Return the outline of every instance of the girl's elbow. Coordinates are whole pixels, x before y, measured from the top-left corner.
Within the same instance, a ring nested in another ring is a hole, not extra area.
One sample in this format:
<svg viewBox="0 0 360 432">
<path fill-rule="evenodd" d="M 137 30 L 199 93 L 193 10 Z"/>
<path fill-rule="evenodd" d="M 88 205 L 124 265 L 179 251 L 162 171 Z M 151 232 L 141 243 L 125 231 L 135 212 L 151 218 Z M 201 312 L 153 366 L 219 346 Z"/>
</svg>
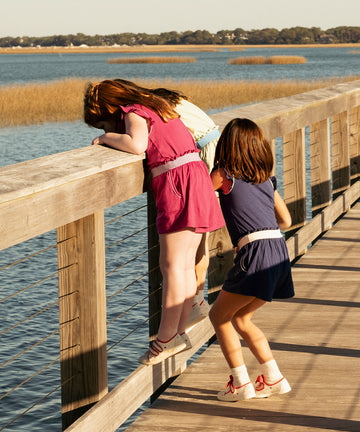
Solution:
<svg viewBox="0 0 360 432">
<path fill-rule="evenodd" d="M 135 148 L 133 153 L 136 155 L 140 155 L 139 156 L 143 154 L 146 150 L 146 149 L 137 148 L 136 150 Z"/>
<path fill-rule="evenodd" d="M 133 150 L 134 154 L 138 155 L 142 155 L 145 151 L 146 153 L 148 143 L 141 140 L 137 141 L 134 141 L 133 144 Z"/>
<path fill-rule="evenodd" d="M 132 142 L 130 146 L 129 145 L 127 151 L 131 152 L 133 154 L 137 155 L 141 155 L 145 152 L 147 147 L 143 145 L 143 143 L 136 142 Z"/>
<path fill-rule="evenodd" d="M 292 219 L 290 215 L 289 216 L 281 220 L 281 223 L 280 221 L 279 225 L 281 229 L 286 229 L 291 227 L 292 223 Z"/>
</svg>

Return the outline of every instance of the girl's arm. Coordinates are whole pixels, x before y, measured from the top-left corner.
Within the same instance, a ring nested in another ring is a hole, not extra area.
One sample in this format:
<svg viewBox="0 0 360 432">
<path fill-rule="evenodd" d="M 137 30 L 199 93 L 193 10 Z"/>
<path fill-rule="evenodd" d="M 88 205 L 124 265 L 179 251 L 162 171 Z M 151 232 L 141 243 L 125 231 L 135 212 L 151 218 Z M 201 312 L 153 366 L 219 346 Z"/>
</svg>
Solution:
<svg viewBox="0 0 360 432">
<path fill-rule="evenodd" d="M 275 209 L 275 213 L 276 219 L 278 224 L 281 229 L 285 229 L 290 227 L 292 223 L 292 221 L 290 213 L 284 201 L 281 197 L 277 190 L 275 190 L 274 195 Z"/>
<path fill-rule="evenodd" d="M 232 182 L 231 180 L 227 178 L 226 173 L 223 168 L 219 168 L 217 169 L 211 173 L 211 178 L 213 186 L 213 187 L 215 191 L 220 189 L 222 190 L 224 194 L 228 194 L 230 191 L 232 186 Z"/>
<path fill-rule="evenodd" d="M 122 134 L 111 132 L 107 132 L 94 139 L 92 143 L 94 145 L 105 144 L 116 149 L 139 155 L 146 151 L 148 144 L 148 137 L 149 133 L 146 119 L 145 119 L 134 113 L 129 113 L 125 115 L 125 127 L 126 133 Z"/>
</svg>

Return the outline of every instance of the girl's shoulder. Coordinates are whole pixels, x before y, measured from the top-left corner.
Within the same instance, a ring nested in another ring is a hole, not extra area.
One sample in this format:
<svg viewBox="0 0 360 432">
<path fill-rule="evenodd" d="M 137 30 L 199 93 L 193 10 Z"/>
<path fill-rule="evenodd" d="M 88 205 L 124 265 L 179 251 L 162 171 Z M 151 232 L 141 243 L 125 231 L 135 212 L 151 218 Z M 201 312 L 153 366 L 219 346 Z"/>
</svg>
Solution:
<svg viewBox="0 0 360 432">
<path fill-rule="evenodd" d="M 131 112 L 147 115 L 151 115 L 150 114 L 152 111 L 148 108 L 142 105 L 138 104 L 130 104 L 132 105 L 128 105 L 124 106 L 120 105 L 120 108 L 123 113 L 127 114 Z"/>
<path fill-rule="evenodd" d="M 121 106 L 120 105 L 120 109 L 122 112 L 122 117 L 126 114 L 133 113 L 141 117 L 147 121 L 151 125 L 155 123 L 156 121 L 157 115 L 155 112 L 148 108 L 142 105 L 138 104 L 131 104 L 133 105 Z"/>
</svg>

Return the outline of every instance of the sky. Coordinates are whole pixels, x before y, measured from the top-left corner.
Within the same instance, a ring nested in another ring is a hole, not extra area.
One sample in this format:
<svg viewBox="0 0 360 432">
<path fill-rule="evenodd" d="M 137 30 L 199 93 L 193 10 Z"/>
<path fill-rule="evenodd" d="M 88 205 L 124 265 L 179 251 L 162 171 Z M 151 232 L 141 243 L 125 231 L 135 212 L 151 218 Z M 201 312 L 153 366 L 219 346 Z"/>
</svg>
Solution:
<svg viewBox="0 0 360 432">
<path fill-rule="evenodd" d="M 283 29 L 297 26 L 306 27 L 319 27 L 323 30 L 340 26 L 360 26 L 360 0 L 302 0 L 298 1 L 284 0 L 119 0 L 0 0 L 0 37 L 35 36 L 46 36 L 82 33 L 89 35 L 102 35 L 127 32 L 136 33 L 158 34 L 162 32 L 174 31 L 178 32 L 204 30 L 214 33 L 220 30 L 233 30 L 237 28 L 248 30 L 270 28 Z"/>
</svg>

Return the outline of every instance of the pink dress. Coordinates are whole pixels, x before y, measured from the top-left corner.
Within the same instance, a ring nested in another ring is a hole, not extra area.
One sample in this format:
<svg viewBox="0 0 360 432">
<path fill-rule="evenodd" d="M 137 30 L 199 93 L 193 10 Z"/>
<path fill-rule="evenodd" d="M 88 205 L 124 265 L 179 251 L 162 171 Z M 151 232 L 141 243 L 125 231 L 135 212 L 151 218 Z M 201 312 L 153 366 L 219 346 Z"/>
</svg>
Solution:
<svg viewBox="0 0 360 432">
<path fill-rule="evenodd" d="M 188 228 L 194 228 L 196 232 L 202 233 L 213 231 L 225 225 L 225 221 L 212 185 L 206 164 L 199 160 L 178 167 L 152 178 L 152 185 L 157 211 L 157 227 L 159 234 L 174 232 Z M 147 120 L 149 129 L 149 140 L 147 150 L 147 163 L 150 169 L 189 153 L 199 153 L 192 136 L 179 117 L 165 123 L 158 114 L 148 108 L 137 104 L 126 106 L 120 107 L 124 114 L 132 112 Z M 124 116 L 122 116 L 120 128 L 125 133 Z"/>
</svg>

